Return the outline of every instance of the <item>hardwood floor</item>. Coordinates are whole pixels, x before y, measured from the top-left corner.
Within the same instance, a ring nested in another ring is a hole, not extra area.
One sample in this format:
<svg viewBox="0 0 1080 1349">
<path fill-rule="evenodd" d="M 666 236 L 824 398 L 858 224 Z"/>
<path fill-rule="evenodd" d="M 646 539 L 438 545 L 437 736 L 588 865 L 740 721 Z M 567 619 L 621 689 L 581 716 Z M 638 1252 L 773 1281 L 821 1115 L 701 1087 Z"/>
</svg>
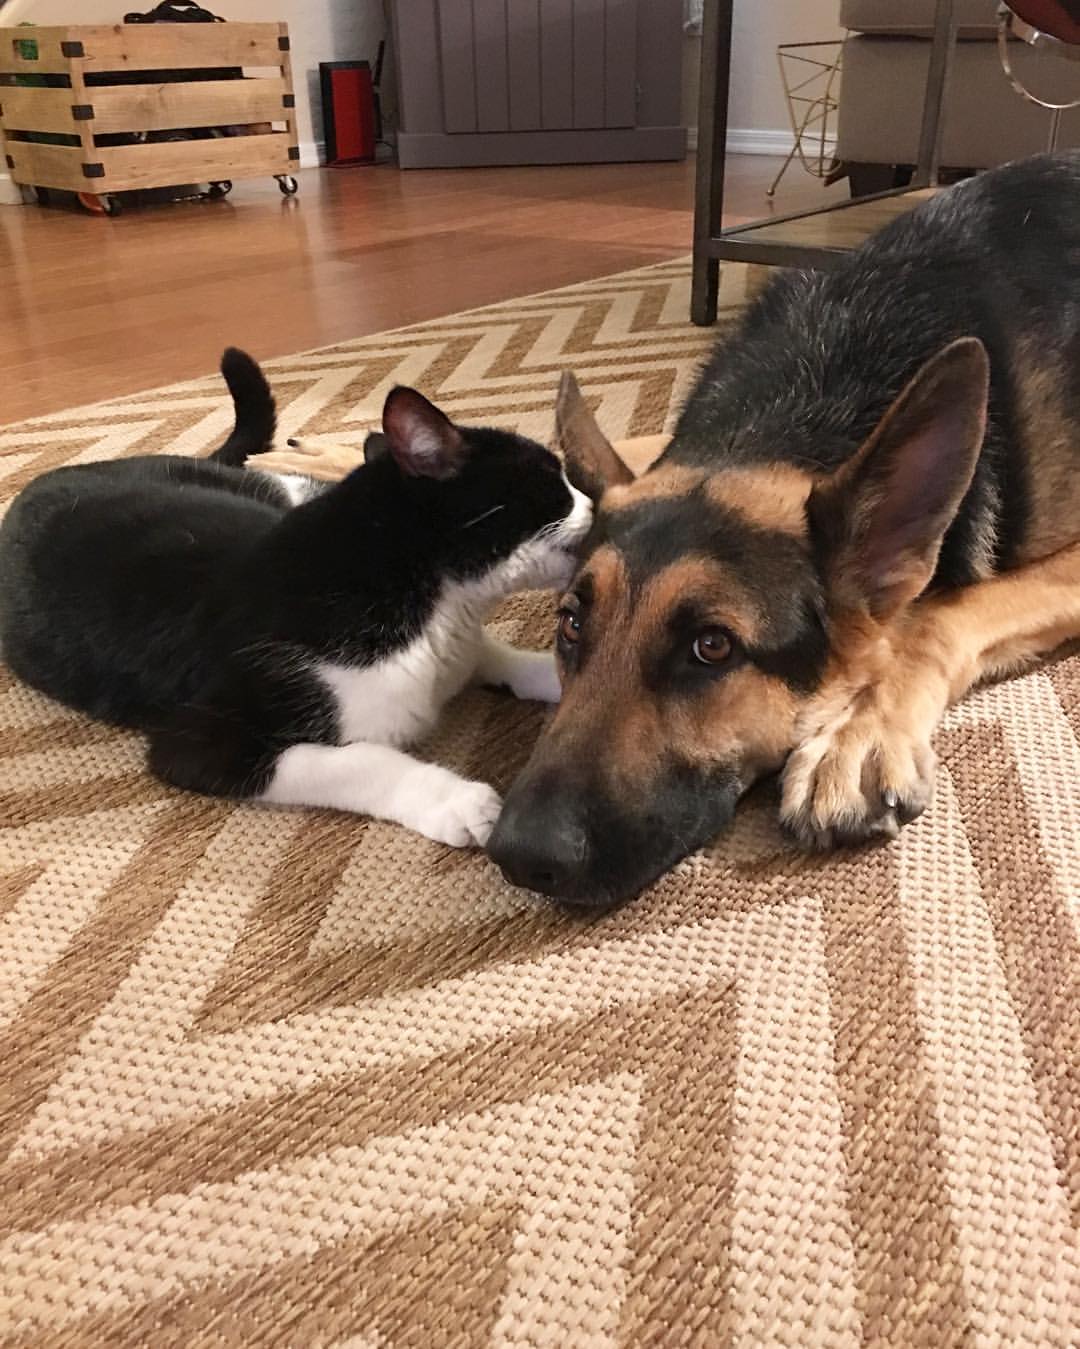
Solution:
<svg viewBox="0 0 1080 1349">
<path fill-rule="evenodd" d="M 0 424 L 207 373 L 230 343 L 265 359 L 684 254 L 690 247 L 694 168 L 691 163 L 402 172 L 391 166 L 304 172 L 298 199 L 284 200 L 273 182 L 240 182 L 227 201 L 130 210 L 113 220 L 60 209 L 0 207 Z M 730 161 L 727 224 L 767 214 L 764 189 L 778 161 L 737 156 Z M 792 170 L 782 185 L 775 210 L 780 213 L 819 203 L 822 185 Z"/>
</svg>

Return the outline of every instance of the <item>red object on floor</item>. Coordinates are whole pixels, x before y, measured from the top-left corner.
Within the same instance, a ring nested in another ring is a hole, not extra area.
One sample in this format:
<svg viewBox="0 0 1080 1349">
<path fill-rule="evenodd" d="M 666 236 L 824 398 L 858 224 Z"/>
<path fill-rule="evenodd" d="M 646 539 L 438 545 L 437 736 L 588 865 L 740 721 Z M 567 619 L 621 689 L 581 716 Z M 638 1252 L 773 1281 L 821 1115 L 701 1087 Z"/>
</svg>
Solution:
<svg viewBox="0 0 1080 1349">
<path fill-rule="evenodd" d="M 327 163 L 333 165 L 373 162 L 376 153 L 375 108 L 372 76 L 369 62 L 321 62 L 320 69 Z"/>
</svg>

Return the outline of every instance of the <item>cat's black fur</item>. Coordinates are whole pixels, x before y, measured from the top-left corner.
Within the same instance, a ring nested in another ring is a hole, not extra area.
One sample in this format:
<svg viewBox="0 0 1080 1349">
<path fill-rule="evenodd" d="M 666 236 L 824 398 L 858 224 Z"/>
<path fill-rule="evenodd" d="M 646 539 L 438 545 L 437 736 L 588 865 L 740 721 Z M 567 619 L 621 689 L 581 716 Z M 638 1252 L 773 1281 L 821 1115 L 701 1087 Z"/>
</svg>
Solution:
<svg viewBox="0 0 1080 1349">
<path fill-rule="evenodd" d="M 362 669 L 407 646 L 421 633 L 445 584 L 476 579 L 570 512 L 571 497 L 555 455 L 519 435 L 490 429 L 456 428 L 412 390 L 395 390 L 387 400 L 388 416 L 420 418 L 428 442 L 445 433 L 455 446 L 454 463 L 434 476 L 419 456 L 380 454 L 340 482 L 296 506 L 273 476 L 241 468 L 248 456 L 269 448 L 274 428 L 274 403 L 257 365 L 242 353 L 229 351 L 222 368 L 236 404 L 237 427 L 211 459 L 153 456 L 67 467 L 45 474 L 21 492 L 0 527 L 0 655 L 27 684 L 95 718 L 151 732 L 151 766 L 171 783 L 217 794 L 248 795 L 262 791 L 280 751 L 295 742 L 338 743 L 340 730 L 333 696 L 311 668 L 319 660 Z"/>
</svg>

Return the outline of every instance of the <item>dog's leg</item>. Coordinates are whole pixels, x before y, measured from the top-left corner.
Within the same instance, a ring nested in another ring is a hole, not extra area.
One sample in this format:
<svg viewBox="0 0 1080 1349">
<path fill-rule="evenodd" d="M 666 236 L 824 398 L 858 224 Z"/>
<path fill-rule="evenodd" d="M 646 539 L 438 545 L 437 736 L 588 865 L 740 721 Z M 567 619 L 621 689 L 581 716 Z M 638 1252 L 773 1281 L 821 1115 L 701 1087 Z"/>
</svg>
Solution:
<svg viewBox="0 0 1080 1349">
<path fill-rule="evenodd" d="M 555 703 L 560 700 L 561 688 L 553 651 L 520 650 L 495 638 L 485 629 L 482 633 L 474 675 L 475 682 L 490 686 L 507 688 L 519 699 Z"/>
<path fill-rule="evenodd" d="M 935 762 L 930 740 L 946 708 L 982 679 L 1014 670 L 1080 635 L 1080 544 L 1033 564 L 956 592 L 917 601 L 886 629 L 865 634 L 857 649 L 828 679 L 803 720 L 801 742 L 790 756 L 783 774 L 781 820 L 805 846 L 824 847 L 894 833 L 924 810 L 930 800 Z"/>
</svg>

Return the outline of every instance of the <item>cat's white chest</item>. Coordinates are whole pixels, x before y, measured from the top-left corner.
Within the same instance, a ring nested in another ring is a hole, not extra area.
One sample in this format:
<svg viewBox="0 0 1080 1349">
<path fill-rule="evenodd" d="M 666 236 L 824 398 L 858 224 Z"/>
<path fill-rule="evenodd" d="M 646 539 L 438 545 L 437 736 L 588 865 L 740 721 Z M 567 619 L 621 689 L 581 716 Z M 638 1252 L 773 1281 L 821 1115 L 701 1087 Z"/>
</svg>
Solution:
<svg viewBox="0 0 1080 1349">
<path fill-rule="evenodd" d="M 400 746 L 415 743 L 432 729 L 444 704 L 464 687 L 474 671 L 480 632 L 471 628 L 439 641 L 440 634 L 426 631 L 407 647 L 374 664 L 359 669 L 322 661 L 317 671 L 335 697 L 336 702 L 341 743 L 370 742 Z"/>
</svg>

